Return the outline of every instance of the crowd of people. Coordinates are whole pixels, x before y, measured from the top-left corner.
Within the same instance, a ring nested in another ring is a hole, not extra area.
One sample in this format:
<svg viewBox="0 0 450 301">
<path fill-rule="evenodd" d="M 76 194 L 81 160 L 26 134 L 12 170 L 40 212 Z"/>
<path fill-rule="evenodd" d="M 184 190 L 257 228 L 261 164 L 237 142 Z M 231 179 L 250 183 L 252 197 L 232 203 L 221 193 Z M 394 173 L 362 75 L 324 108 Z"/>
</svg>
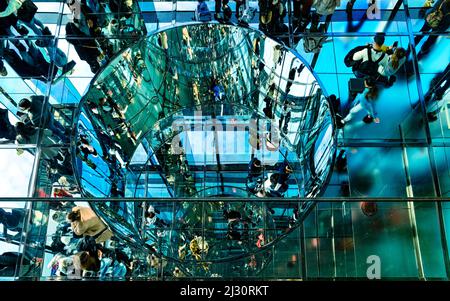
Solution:
<svg viewBox="0 0 450 301">
<path fill-rule="evenodd" d="M 65 276 L 71 278 L 80 279 L 83 277 L 97 277 L 102 278 L 107 277 L 122 278 L 126 276 L 130 276 L 132 271 L 136 266 L 137 260 L 135 260 L 129 247 L 115 239 L 112 232 L 94 212 L 90 207 L 76 206 L 72 203 L 63 210 L 55 211 L 52 217 L 53 221 L 57 223 L 57 228 L 52 237 L 52 242 L 49 247 L 55 256 L 48 262 L 47 267 L 50 271 L 50 276 Z"/>
<path fill-rule="evenodd" d="M 253 157 L 248 166 L 248 173 L 246 186 L 248 191 L 258 197 L 282 197 L 289 187 L 288 183 L 290 179 L 293 172 L 293 168 L 286 162 L 281 163 L 278 167 L 275 172 L 268 172 L 266 176 L 264 172 L 265 170 L 261 161 L 257 157 Z"/>
<path fill-rule="evenodd" d="M 68 184 L 67 178 L 73 180 L 73 171 L 70 152 L 67 146 L 69 142 L 70 132 L 69 120 L 60 117 L 55 119 L 55 109 L 49 102 L 49 98 L 41 95 L 32 95 L 26 98 L 22 98 L 18 103 L 16 116 L 19 118 L 14 122 L 12 122 L 7 109 L 1 109 L 0 136 L 3 140 L 3 143 L 14 143 L 19 147 L 16 149 L 17 155 L 21 155 L 25 152 L 35 155 L 35 149 L 21 147 L 25 145 L 32 145 L 38 143 L 45 146 L 41 150 L 40 155 L 42 168 L 47 171 L 48 179 L 55 182 L 52 195 L 58 197 L 62 195 L 70 195 L 78 192 L 74 185 Z"/>
<path fill-rule="evenodd" d="M 131 275 L 138 259 L 133 257 L 130 250 L 113 237 L 112 232 L 90 208 L 74 206 L 61 201 L 53 204 L 52 209 L 57 211 L 52 217 L 58 226 L 50 248 L 56 254 L 49 264 L 52 276 L 126 277 Z M 0 36 L 21 38 L 0 41 L 0 76 L 8 76 L 5 61 L 23 79 L 36 78 L 47 82 L 68 74 L 76 66 L 57 46 L 50 30 L 36 16 L 37 8 L 28 0 L 0 0 Z M 382 89 L 388 89 L 397 83 L 404 66 L 411 64 L 412 44 L 406 49 L 395 43 L 391 46 L 385 45 L 385 34 L 377 33 L 371 44 L 359 46 L 351 50 L 344 59 L 345 64 L 352 69 L 354 76 L 349 82 L 350 107 L 346 116 L 339 119 L 339 127 L 344 127 L 355 119 L 358 112 L 364 111 L 364 123 L 381 123 L 376 105 Z M 120 39 L 107 38 L 122 34 L 131 27 L 134 1 L 99 1 L 68 0 L 67 4 L 73 13 L 73 19 L 65 28 L 68 42 L 73 45 L 80 58 L 88 63 L 95 74 L 123 45 Z M 115 95 L 101 83 L 97 85 L 103 97 L 86 100 L 91 115 L 99 119 L 104 127 L 96 130 L 99 148 L 94 147 L 93 138 L 80 133 L 76 145 L 77 155 L 93 169 L 98 169 L 95 160 L 100 154 L 108 164 L 111 187 L 108 197 L 125 197 L 125 175 L 121 172 L 129 160 L 119 142 L 124 135 L 137 144 L 138 137 L 124 116 L 133 99 L 133 95 Z M 0 108 L 0 138 L 20 145 L 33 144 L 42 139 L 44 144 L 68 145 L 69 129 L 64 122 L 55 119 L 54 109 L 46 96 L 34 95 L 20 100 L 17 105 L 18 120 L 14 125 L 9 121 L 8 110 Z M 246 183 L 247 191 L 257 197 L 283 197 L 288 190 L 294 170 L 286 161 L 273 168 L 267 173 L 261 161 L 255 157 L 249 162 Z M 268 80 L 265 86 L 263 112 L 268 119 L 274 119 L 277 107 L 278 125 L 285 136 L 296 104 L 287 97 L 280 101 L 280 95 L 290 93 L 296 78 L 306 66 L 302 64 L 290 67 L 285 91 L 281 91 L 273 80 Z M 437 33 L 449 30 L 449 0 L 439 0 L 431 7 L 432 1 L 427 1 L 427 7 L 420 12 L 425 24 L 413 41 L 416 47 L 425 39 L 416 57 L 420 60 L 429 54 L 438 37 Z M 323 33 L 327 27 L 319 22 L 321 17 L 333 14 L 341 1 L 294 0 L 293 20 L 296 32 Z M 42 150 L 43 157 L 56 182 L 52 196 L 58 198 L 72 198 L 80 191 L 66 179 L 73 176 L 69 150 L 65 148 L 54 149 Z M 159 150 L 168 155 L 164 173 L 173 177 L 167 177 L 167 182 L 175 187 L 177 180 L 187 184 L 179 187 L 178 195 L 195 195 L 195 184 L 185 154 L 172 155 L 163 147 Z M 260 29 L 268 34 L 275 35 L 289 31 L 283 21 L 287 15 L 286 0 L 259 1 Z M 249 230 L 259 222 L 252 212 L 245 213 L 223 206 L 223 216 L 227 224 L 226 238 L 232 241 L 246 241 L 251 234 Z M 232 64 L 227 64 L 228 79 L 219 78 L 214 74 L 210 75 L 209 90 L 205 93 L 214 102 L 222 102 L 229 96 L 247 94 L 247 87 L 236 88 L 241 68 L 231 75 Z M 449 63 L 446 69 L 435 76 L 424 96 L 429 121 L 435 121 L 442 105 L 442 100 L 449 87 Z M 10 213 L 0 208 L 0 222 L 3 226 L 3 237 L 7 241 L 20 240 L 25 214 L 24 209 L 13 209 Z M 179 259 L 184 260 L 188 254 L 200 262 L 208 255 L 211 246 L 203 235 L 191 235 L 178 250 Z M 164 236 L 170 225 L 156 208 L 149 206 L 144 213 L 146 225 L 157 230 L 157 236 Z M 265 66 L 262 60 L 261 37 L 252 40 L 255 58 L 252 62 L 254 86 L 260 85 L 260 75 Z M 129 59 L 130 69 L 135 70 L 128 83 L 116 82 L 117 86 L 132 85 L 138 90 L 143 80 L 140 65 L 143 57 L 140 53 Z M 214 19 L 229 21 L 233 15 L 228 0 L 216 0 Z M 243 26 L 251 19 L 252 10 L 246 1 L 238 0 L 236 7 L 236 17 Z M 326 40 L 304 38 L 305 52 L 319 53 Z M 196 58 L 192 50 L 193 44 L 189 30 L 185 27 L 182 31 L 183 44 L 189 60 Z M 275 45 L 273 51 L 273 67 L 283 63 L 284 46 Z M 202 21 L 213 20 L 200 0 L 195 19 Z M 9 253 L 0 256 L 0 268 L 8 266 L 21 255 Z M 256 246 L 261 249 L 268 240 L 262 232 L 256 234 Z M 159 47 L 168 52 L 167 36 L 161 33 L 158 40 Z M 201 99 L 198 80 L 191 83 L 194 98 Z M 290 220 L 290 226 L 294 225 L 303 209 L 296 208 Z M 165 263 L 151 255 L 148 260 L 151 267 Z M 165 65 L 164 72 L 171 72 L 172 78 L 177 78 L 177 70 Z M 355 0 L 348 0 L 347 13 L 351 14 Z M 25 39 L 31 32 L 42 39 Z M 173 275 L 182 275 L 182 271 L 176 267 Z M 127 104 L 117 102 L 115 98 L 126 99 Z M 8 231 L 20 233 L 14 236 L 9 235 Z M 254 266 L 253 257 L 248 266 Z M 56 68 L 50 68 L 53 62 Z M 24 152 L 20 147 L 18 153 Z"/>
<path fill-rule="evenodd" d="M 19 76 L 25 79 L 35 78 L 46 82 L 50 81 L 54 81 L 72 71 L 76 64 L 74 61 L 69 61 L 64 51 L 58 48 L 49 28 L 42 23 L 36 16 L 37 6 L 30 0 L 2 0 L 0 3 L 0 37 L 15 38 L 0 41 L 0 75 L 7 76 L 8 72 L 3 61 L 6 61 Z M 36 36 L 42 37 L 39 40 L 27 39 L 31 32 Z M 52 62 L 57 68 L 51 68 Z"/>
<path fill-rule="evenodd" d="M 385 45 L 385 33 L 376 33 L 372 44 L 359 46 L 351 50 L 344 59 L 346 66 L 351 68 L 356 78 L 349 79 L 349 94 L 350 110 L 345 118 L 338 118 L 338 127 L 343 127 L 350 122 L 359 111 L 363 110 L 365 114 L 363 121 L 367 123 L 381 123 L 377 111 L 377 102 L 381 89 L 392 87 L 397 80 L 396 74 L 401 70 L 408 74 L 413 65 L 410 55 L 413 45 L 409 45 L 408 49 L 398 47 L 398 41 L 391 46 Z M 430 31 L 434 34 L 428 36 L 418 52 L 417 59 L 421 60 L 431 49 L 438 37 L 435 33 L 446 31 L 450 25 L 450 18 L 448 12 L 450 5 L 450 0 L 439 0 L 431 7 L 432 1 L 427 1 L 421 11 L 421 15 L 425 21 L 421 31 L 423 33 Z M 429 122 L 435 121 L 442 105 L 440 101 L 448 88 L 448 79 L 449 75 L 447 66 L 446 70 L 436 75 L 425 95 L 425 103 Z M 414 40 L 415 47 L 423 39 L 425 35 L 417 35 Z M 350 9 L 355 1 L 351 0 L 349 4 Z"/>
<path fill-rule="evenodd" d="M 144 32 L 138 27 L 143 24 L 137 24 L 133 17 L 136 17 L 137 10 L 135 1 L 131 0 L 122 1 L 120 0 L 91 1 L 81 0 L 67 0 L 67 4 L 72 12 L 72 21 L 67 23 L 65 27 L 67 41 L 73 45 L 81 60 L 87 62 L 94 74 L 117 52 L 137 39 Z"/>
<path fill-rule="evenodd" d="M 36 79 L 46 82 L 52 81 L 53 83 L 73 72 L 76 63 L 73 59 L 69 61 L 65 52 L 58 47 L 57 40 L 49 28 L 42 23 L 37 16 L 38 7 L 30 0 L 0 0 L 0 37 L 9 39 L 0 41 L 0 76 L 7 76 L 8 72 L 4 60 L 21 77 L 25 79 Z M 104 64 L 117 52 L 133 42 L 143 33 L 142 24 L 135 20 L 139 18 L 135 2 L 131 0 L 124 1 L 114 0 L 97 1 L 77 0 L 67 0 L 66 4 L 72 13 L 71 20 L 65 26 L 66 39 L 75 49 L 80 59 L 88 63 L 92 72 L 97 73 Z M 33 36 L 40 39 L 29 38 Z"/>
</svg>

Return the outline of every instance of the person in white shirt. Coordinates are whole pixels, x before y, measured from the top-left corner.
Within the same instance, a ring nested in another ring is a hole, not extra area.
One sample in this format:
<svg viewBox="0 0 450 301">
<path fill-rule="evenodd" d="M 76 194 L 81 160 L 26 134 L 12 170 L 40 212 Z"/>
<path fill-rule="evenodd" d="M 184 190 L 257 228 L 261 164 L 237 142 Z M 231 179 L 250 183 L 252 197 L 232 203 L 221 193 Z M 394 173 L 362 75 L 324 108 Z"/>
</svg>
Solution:
<svg viewBox="0 0 450 301">
<path fill-rule="evenodd" d="M 358 60 L 360 63 L 359 65 L 371 59 L 372 62 L 376 62 L 382 59 L 387 55 L 382 51 L 382 47 L 385 41 L 385 35 L 382 33 L 377 33 L 374 38 L 374 42 L 366 48 L 365 48 L 353 54 L 353 61 L 357 62 Z M 357 69 L 354 72 L 356 76 L 360 78 L 365 77 L 369 75 Z M 369 50 L 370 52 L 370 58 L 369 55 Z M 374 72 L 376 73 L 376 69 Z"/>
<path fill-rule="evenodd" d="M 388 86 L 392 86 L 396 79 L 396 77 L 394 76 L 405 62 L 407 58 L 406 55 L 407 51 L 403 48 L 396 48 L 393 54 L 384 58 L 379 64 L 378 72 L 382 77 L 379 78 L 379 81 L 383 82 Z"/>
<path fill-rule="evenodd" d="M 146 223 L 148 225 L 155 225 L 156 227 L 161 228 L 170 226 L 168 223 L 158 217 L 157 218 L 157 214 L 160 214 L 160 211 L 156 209 L 155 209 L 151 204 L 145 213 Z"/>
<path fill-rule="evenodd" d="M 372 54 L 372 59 L 375 60 L 379 59 L 383 54 L 382 47 L 385 41 L 385 39 L 384 34 L 376 34 L 374 38 L 374 42 L 372 44 L 372 49 L 371 47 Z M 363 50 L 356 52 L 353 56 L 353 60 L 356 61 L 362 60 L 363 62 L 368 60 L 368 53 L 367 49 L 363 49 Z"/>
</svg>

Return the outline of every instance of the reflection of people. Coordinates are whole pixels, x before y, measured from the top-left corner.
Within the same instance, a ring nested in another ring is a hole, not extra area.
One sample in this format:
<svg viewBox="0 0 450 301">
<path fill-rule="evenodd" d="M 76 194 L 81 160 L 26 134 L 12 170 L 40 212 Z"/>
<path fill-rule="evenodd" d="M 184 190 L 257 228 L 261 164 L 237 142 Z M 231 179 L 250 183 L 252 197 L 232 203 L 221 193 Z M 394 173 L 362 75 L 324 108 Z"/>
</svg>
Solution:
<svg viewBox="0 0 450 301">
<path fill-rule="evenodd" d="M 209 249 L 209 245 L 207 241 L 201 236 L 195 236 L 191 241 L 189 246 L 193 256 L 194 256 L 196 260 L 201 260 L 202 258 L 202 254 L 205 255 L 207 254 Z"/>
<path fill-rule="evenodd" d="M 441 109 L 443 104 L 442 100 L 445 94 L 448 90 L 450 86 L 450 64 L 448 64 L 446 68 L 443 72 L 438 73 L 433 79 L 430 84 L 430 87 L 428 91 L 425 95 L 425 101 L 427 108 L 427 113 L 428 121 L 432 122 L 438 119 L 437 115 L 438 115 Z"/>
<path fill-rule="evenodd" d="M 253 178 L 256 177 L 256 178 L 261 176 L 262 174 L 262 169 L 261 162 L 258 158 L 254 157 L 250 162 L 248 168 L 248 177 L 250 181 L 253 181 Z"/>
<path fill-rule="evenodd" d="M 417 58 L 420 60 L 422 57 L 430 52 L 431 48 L 436 42 L 439 36 L 435 33 L 440 32 L 445 32 L 449 28 L 450 24 L 450 0 L 438 0 L 434 7 L 430 9 L 426 12 L 425 18 L 425 22 L 423 26 L 420 30 L 421 33 L 425 33 L 431 31 L 432 34 L 427 38 L 418 54 Z M 416 36 L 414 40 L 416 46 L 424 37 L 423 34 Z"/>
<path fill-rule="evenodd" d="M 20 259 L 21 261 L 22 254 L 17 252 L 4 252 L 4 253 L 0 255 L 0 276 L 9 277 L 10 277 L 14 276 L 16 269 L 17 264 L 18 266 Z M 23 258 L 23 262 L 20 264 L 25 265 L 29 265 L 31 262 L 28 258 L 24 257 Z"/>
<path fill-rule="evenodd" d="M 23 113 L 27 115 L 32 125 L 36 127 L 40 127 L 44 129 L 50 129 L 52 133 L 62 140 L 67 142 L 67 138 L 65 134 L 65 129 L 59 122 L 54 119 L 51 109 L 51 106 L 45 96 L 34 95 L 29 98 L 24 98 L 20 100 L 19 105 L 19 110 Z"/>
<path fill-rule="evenodd" d="M 157 227 L 168 227 L 169 225 L 168 223 L 156 216 L 161 212 L 150 205 L 148 209 L 145 213 L 146 223 L 148 225 L 154 225 Z"/>
<path fill-rule="evenodd" d="M 311 8 L 314 1 L 312 0 L 294 0 L 293 5 L 293 14 L 294 16 L 293 25 L 298 28 L 297 31 L 299 32 L 303 32 L 309 23 L 310 17 Z"/>
<path fill-rule="evenodd" d="M 0 208 L 0 222 L 3 226 L 3 235 L 7 241 L 11 241 L 11 238 L 15 238 L 20 237 L 23 229 L 24 222 L 26 211 L 22 208 L 12 208 L 11 212 L 7 212 L 2 208 Z M 8 235 L 8 230 L 11 231 L 18 232 L 17 236 L 12 237 Z"/>
<path fill-rule="evenodd" d="M 273 119 L 273 104 L 276 99 L 277 96 L 276 87 L 275 83 L 271 83 L 271 85 L 270 85 L 265 98 L 264 99 L 265 104 L 266 104 L 264 109 L 263 110 L 264 113 L 267 118 L 272 119 Z"/>
<path fill-rule="evenodd" d="M 290 90 L 291 87 L 295 79 L 295 76 L 297 72 L 297 68 L 295 67 L 293 67 L 289 72 L 288 79 L 286 87 L 286 94 L 289 94 Z"/>
<path fill-rule="evenodd" d="M 9 141 L 14 141 L 15 138 L 17 133 L 16 132 L 15 127 L 10 123 L 8 115 L 8 110 L 6 109 L 0 108 L 0 139 L 6 139 Z"/>
<path fill-rule="evenodd" d="M 289 102 L 291 101 L 286 100 L 283 104 L 281 108 L 281 115 L 279 121 L 279 129 L 282 129 L 282 133 L 287 134 L 288 130 L 289 122 L 291 118 L 291 113 L 292 107 L 296 104 L 293 102 Z"/>
<path fill-rule="evenodd" d="M 173 276 L 177 278 L 184 277 L 185 277 L 185 274 L 177 267 L 176 266 L 173 272 Z"/>
<path fill-rule="evenodd" d="M 260 248 L 264 246 L 265 244 L 265 238 L 263 233 L 260 233 L 257 238 L 258 238 L 256 244 L 257 247 Z"/>
<path fill-rule="evenodd" d="M 213 90 L 214 98 L 216 102 L 219 102 L 224 100 L 225 94 L 224 87 L 218 82 L 214 85 Z"/>
<path fill-rule="evenodd" d="M 98 156 L 98 153 L 96 149 L 91 145 L 89 143 L 86 136 L 84 136 L 80 135 L 79 140 L 77 143 L 78 150 L 82 153 L 83 159 L 87 161 L 89 155 L 96 157 Z"/>
<path fill-rule="evenodd" d="M 113 234 L 94 212 L 90 207 L 83 207 L 77 206 L 71 209 L 73 210 L 67 215 L 67 217 L 71 223 L 72 231 L 77 235 L 90 236 L 94 237 L 97 243 L 105 242 L 107 240 L 111 238 Z"/>
<path fill-rule="evenodd" d="M 100 63 L 102 55 L 95 40 L 93 39 L 88 39 L 89 35 L 86 35 L 74 22 L 70 22 L 66 24 L 66 31 L 67 41 L 74 46 L 75 49 L 81 60 L 86 61 L 89 65 L 92 73 L 96 73 L 100 68 Z"/>
<path fill-rule="evenodd" d="M 277 183 L 275 186 L 274 191 L 278 191 L 281 189 L 283 192 L 287 190 L 287 183 L 293 171 L 288 164 L 288 163 L 284 162 L 286 163 L 281 164 L 278 170 L 277 176 L 278 175 Z"/>
<path fill-rule="evenodd" d="M 79 256 L 72 255 L 67 257 L 60 253 L 57 253 L 51 260 L 48 264 L 47 268 L 51 269 L 50 276 L 66 276 L 70 277 L 72 276 L 81 275 L 81 269 L 79 260 Z"/>
<path fill-rule="evenodd" d="M 378 98 L 378 88 L 375 84 L 368 80 L 364 82 L 365 84 L 365 89 L 366 93 L 360 96 L 357 101 L 353 104 L 352 108 L 347 116 L 343 120 L 344 124 L 348 123 L 352 119 L 355 114 L 364 109 L 368 113 L 364 119 L 365 123 L 369 123 L 373 120 L 376 124 L 380 122 L 379 118 L 377 117 L 377 113 L 375 103 Z"/>
<path fill-rule="evenodd" d="M 273 51 L 273 68 L 276 68 L 276 65 L 280 64 L 282 61 L 282 54 L 283 54 L 282 50 L 282 46 L 278 44 L 274 46 Z"/>
<path fill-rule="evenodd" d="M 335 11 L 338 6 L 340 6 L 341 2 L 340 0 L 316 0 L 315 2 L 314 0 L 312 7 L 315 8 L 315 13 L 324 16 L 332 15 Z"/>
</svg>

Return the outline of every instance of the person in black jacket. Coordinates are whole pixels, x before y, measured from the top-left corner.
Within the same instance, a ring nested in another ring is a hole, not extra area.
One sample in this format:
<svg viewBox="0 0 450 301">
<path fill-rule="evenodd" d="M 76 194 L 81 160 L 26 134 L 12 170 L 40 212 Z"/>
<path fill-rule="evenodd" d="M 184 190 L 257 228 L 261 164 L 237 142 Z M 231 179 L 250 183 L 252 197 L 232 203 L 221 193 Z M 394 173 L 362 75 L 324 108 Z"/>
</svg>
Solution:
<svg viewBox="0 0 450 301">
<path fill-rule="evenodd" d="M 17 252 L 5 252 L 0 255 L 0 276 L 7 277 L 12 277 L 15 275 L 16 267 L 20 260 L 21 260 L 22 254 Z M 30 265 L 31 261 L 27 257 L 23 257 L 22 265 Z"/>
<path fill-rule="evenodd" d="M 15 127 L 10 123 L 8 115 L 8 110 L 6 109 L 0 108 L 0 139 L 4 138 L 8 140 L 9 141 L 14 141 L 16 134 Z"/>
<path fill-rule="evenodd" d="M 3 226 L 3 235 L 5 239 L 9 242 L 12 238 L 16 238 L 21 236 L 22 232 L 26 213 L 25 209 L 21 208 L 12 208 L 11 212 L 7 212 L 2 208 L 0 208 L 0 222 Z M 17 236 L 13 236 L 8 235 L 8 230 L 18 232 Z"/>
<path fill-rule="evenodd" d="M 249 181 L 253 181 L 253 178 L 257 178 L 262 176 L 263 172 L 263 170 L 261 162 L 258 158 L 254 157 L 250 162 L 248 166 L 248 175 Z"/>
<path fill-rule="evenodd" d="M 296 30 L 296 32 L 304 32 L 311 19 L 311 8 L 313 4 L 314 0 L 294 0 L 293 3 L 293 16 L 294 14 L 293 23 L 294 27 Z"/>
<path fill-rule="evenodd" d="M 19 50 L 21 57 L 13 50 L 6 47 L 0 47 L 0 75 L 5 76 L 7 75 L 7 71 L 4 67 L 3 58 L 19 76 L 24 79 L 37 79 L 46 82 L 50 81 L 56 77 L 58 70 L 57 68 L 50 68 L 50 64 L 45 59 L 42 54 L 33 44 L 28 42 L 28 49 L 18 41 L 15 41 L 16 47 Z"/>
<path fill-rule="evenodd" d="M 284 163 L 280 165 L 277 175 L 278 175 L 277 180 L 276 187 L 275 185 L 274 191 L 284 192 L 287 190 L 288 186 L 287 182 L 288 182 L 291 175 L 293 171 L 290 167 L 287 162 L 284 162 Z"/>
<path fill-rule="evenodd" d="M 29 98 L 24 98 L 20 100 L 18 108 L 22 115 L 27 115 L 28 119 L 27 119 L 33 126 L 38 127 L 44 129 L 50 129 L 53 133 L 55 135 L 64 141 L 67 141 L 67 138 L 65 134 L 65 129 L 59 122 L 55 121 L 51 110 L 51 106 L 45 96 L 34 95 Z"/>
<path fill-rule="evenodd" d="M 17 23 L 17 17 L 14 15 L 8 15 L 10 16 L 0 18 L 0 38 L 8 37 L 13 35 L 13 34 L 11 30 L 11 26 L 15 26 Z M 6 47 L 5 45 L 6 41 L 0 40 L 0 75 L 2 76 L 6 76 L 7 72 L 3 62 L 4 50 Z M 8 5 L 7 1 L 5 0 L 0 0 L 0 11 L 4 11 Z"/>
<path fill-rule="evenodd" d="M 74 46 L 75 49 L 81 60 L 86 61 L 89 65 L 91 70 L 94 74 L 100 70 L 100 64 L 98 59 L 102 54 L 99 48 L 95 39 L 90 37 L 81 31 L 75 23 L 70 22 L 66 24 L 66 31 L 67 41 Z"/>
<path fill-rule="evenodd" d="M 446 68 L 443 72 L 438 73 L 433 79 L 430 84 L 430 88 L 424 96 L 427 109 L 427 113 L 428 121 L 431 122 L 438 120 L 438 115 L 441 110 L 443 104 L 442 100 L 445 94 L 448 90 L 450 86 L 450 64 L 448 64 Z"/>
</svg>

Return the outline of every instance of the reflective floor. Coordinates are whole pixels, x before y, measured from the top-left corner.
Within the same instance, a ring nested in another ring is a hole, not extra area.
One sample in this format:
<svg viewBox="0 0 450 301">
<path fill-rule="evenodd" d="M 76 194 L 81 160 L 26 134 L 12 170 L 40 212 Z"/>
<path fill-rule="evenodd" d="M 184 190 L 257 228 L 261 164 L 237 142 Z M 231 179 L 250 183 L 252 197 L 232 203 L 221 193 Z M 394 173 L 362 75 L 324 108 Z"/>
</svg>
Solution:
<svg viewBox="0 0 450 301">
<path fill-rule="evenodd" d="M 25 208 L 16 212 L 22 227 L 10 228 L 11 242 L 0 233 L 0 253 L 19 252 L 9 267 L 1 266 L 0 277 L 53 277 L 63 275 L 53 259 L 58 252 L 67 257 L 75 255 L 80 237 L 75 237 L 64 216 L 75 206 L 70 198 L 89 197 L 129 197 L 128 201 L 107 201 L 92 205 L 96 214 L 111 228 L 115 238 L 104 244 L 102 277 L 147 277 L 153 279 L 170 279 L 174 277 L 205 278 L 215 277 L 272 279 L 365 278 L 370 254 L 380 257 L 382 279 L 448 279 L 450 270 L 447 232 L 450 226 L 449 205 L 419 198 L 436 197 L 446 201 L 450 194 L 450 123 L 448 85 L 443 82 L 448 76 L 450 46 L 448 28 L 427 35 L 415 46 L 424 23 L 421 10 L 424 1 L 376 1 L 381 15 L 374 10 L 367 13 L 368 1 L 356 0 L 351 15 L 346 12 L 347 1 L 342 1 L 332 15 L 319 17 L 322 32 L 316 35 L 311 20 L 298 18 L 294 2 L 286 1 L 283 22 L 263 22 L 265 1 L 249 1 L 248 6 L 258 8 L 254 17 L 246 22 L 250 28 L 261 30 L 266 37 L 295 50 L 302 62 L 309 66 L 325 96 L 335 95 L 341 104 L 334 113 L 346 117 L 353 106 L 349 91 L 349 80 L 356 77 L 344 62 L 344 57 L 354 47 L 372 43 L 376 32 L 386 32 L 385 46 L 397 45 L 411 51 L 391 87 L 381 86 L 375 106 L 380 122 L 367 124 L 362 120 L 366 113 L 360 111 L 341 129 L 336 128 L 337 149 L 330 175 L 312 194 L 317 203 L 295 198 L 308 196 L 308 187 L 314 187 L 296 152 L 292 152 L 289 135 L 295 135 L 301 122 L 300 109 L 294 106 L 284 146 L 275 152 L 265 149 L 255 152 L 264 168 L 264 181 L 286 160 L 293 166 L 295 175 L 290 181 L 283 199 L 260 198 L 248 189 L 248 164 L 255 155 L 251 140 L 251 130 L 234 131 L 225 137 L 213 138 L 215 131 L 186 132 L 181 139 L 183 145 L 190 144 L 181 158 L 168 156 L 162 142 L 170 137 L 171 114 L 192 128 L 196 121 L 194 111 L 179 110 L 190 101 L 195 105 L 195 94 L 216 96 L 206 82 L 198 81 L 199 91 L 176 88 L 174 81 L 187 82 L 201 72 L 185 62 L 165 68 L 164 57 L 154 50 L 148 52 L 149 68 L 144 71 L 134 53 L 128 58 L 127 49 L 141 39 L 193 20 L 197 1 L 156 2 L 146 1 L 132 2 L 126 7 L 114 8 L 114 1 L 89 2 L 88 7 L 100 9 L 96 19 L 102 34 L 85 31 L 82 40 L 94 42 L 100 53 L 92 58 L 79 48 L 91 44 L 74 41 L 73 37 L 81 38 L 68 23 L 77 18 L 64 2 L 34 1 L 38 7 L 37 17 L 51 32 L 51 46 L 37 47 L 36 40 L 46 40 L 49 36 L 36 36 L 30 27 L 27 37 L 12 27 L 12 36 L 2 38 L 10 50 L 1 53 L 7 74 L 0 77 L 0 105 L 12 126 L 24 117 L 18 111 L 19 100 L 32 95 L 48 95 L 53 119 L 63 126 L 63 135 L 55 135 L 56 131 L 36 131 L 22 139 L 11 137 L 10 127 L 2 125 L 0 152 L 0 207 L 11 213 L 10 208 Z M 210 109 L 215 115 L 203 114 L 202 125 L 215 116 L 224 124 L 247 124 L 254 108 L 242 104 L 249 81 L 258 77 L 263 95 L 269 94 L 269 73 L 236 77 L 234 97 L 242 100 L 239 108 L 234 98 L 226 105 Z M 63 138 L 96 131 L 100 95 L 88 99 L 97 106 L 81 112 L 80 102 L 86 104 L 86 96 L 102 81 L 111 87 L 98 89 L 119 104 L 117 116 L 103 108 L 110 119 L 120 124 L 125 115 L 124 127 L 104 125 L 103 133 L 113 133 L 114 140 L 91 139 L 78 143 Z M 74 61 L 77 65 L 68 73 L 52 59 L 58 48 L 67 62 Z M 292 66 L 280 64 L 275 73 L 287 81 L 277 89 L 284 95 Z M 266 103 L 263 96 L 258 103 L 260 117 L 280 123 L 281 111 L 274 109 L 275 117 L 265 115 Z M 16 55 L 24 65 L 28 56 L 39 61 L 39 73 L 18 67 Z M 203 57 L 185 47 L 178 55 L 202 61 Z M 146 88 L 146 79 L 160 78 L 163 92 L 154 87 Z M 126 74 L 126 66 L 121 63 L 114 69 L 114 62 L 132 61 L 134 73 Z M 229 63 L 252 69 L 242 56 Z M 164 103 L 149 96 L 153 89 L 170 101 Z M 164 137 L 151 137 L 156 119 Z M 196 39 L 189 40 L 181 30 L 178 39 L 195 47 Z M 25 197 L 50 198 L 55 200 L 21 202 Z M 294 84 L 290 91 L 294 98 L 303 93 Z M 275 54 L 267 51 L 261 58 L 273 62 Z M 230 24 L 238 24 L 233 3 Z M 169 198 L 186 197 L 181 203 L 157 198 Z M 215 1 L 206 1 L 210 11 L 214 14 Z M 108 70 L 114 70 L 119 76 L 107 78 Z M 217 140 L 223 142 L 217 150 L 210 146 Z M 436 40 L 426 54 L 427 40 Z M 371 203 L 382 198 L 394 198 L 388 202 Z M 321 46 L 311 49 L 312 40 L 319 41 Z M 156 219 L 144 215 L 156 209 Z M 134 89 L 143 97 L 126 95 Z M 355 202 L 341 200 L 346 197 L 361 198 Z M 74 159 L 77 146 L 82 161 Z M 238 198 L 237 204 L 220 197 Z M 164 45 L 164 41 L 157 37 L 154 45 Z M 176 55 L 178 47 L 171 44 L 169 48 Z M 211 56 L 202 63 L 213 66 Z M 110 263 L 105 259 L 118 257 L 122 259 Z M 229 214 L 240 214 L 236 223 Z M 303 83 L 306 79 L 298 74 L 298 82 Z M 84 199 L 76 205 L 89 206 Z M 285 25 L 272 29 L 271 23 Z M 142 107 L 149 113 L 140 114 Z M 130 201 L 137 196 L 140 202 Z"/>
</svg>

